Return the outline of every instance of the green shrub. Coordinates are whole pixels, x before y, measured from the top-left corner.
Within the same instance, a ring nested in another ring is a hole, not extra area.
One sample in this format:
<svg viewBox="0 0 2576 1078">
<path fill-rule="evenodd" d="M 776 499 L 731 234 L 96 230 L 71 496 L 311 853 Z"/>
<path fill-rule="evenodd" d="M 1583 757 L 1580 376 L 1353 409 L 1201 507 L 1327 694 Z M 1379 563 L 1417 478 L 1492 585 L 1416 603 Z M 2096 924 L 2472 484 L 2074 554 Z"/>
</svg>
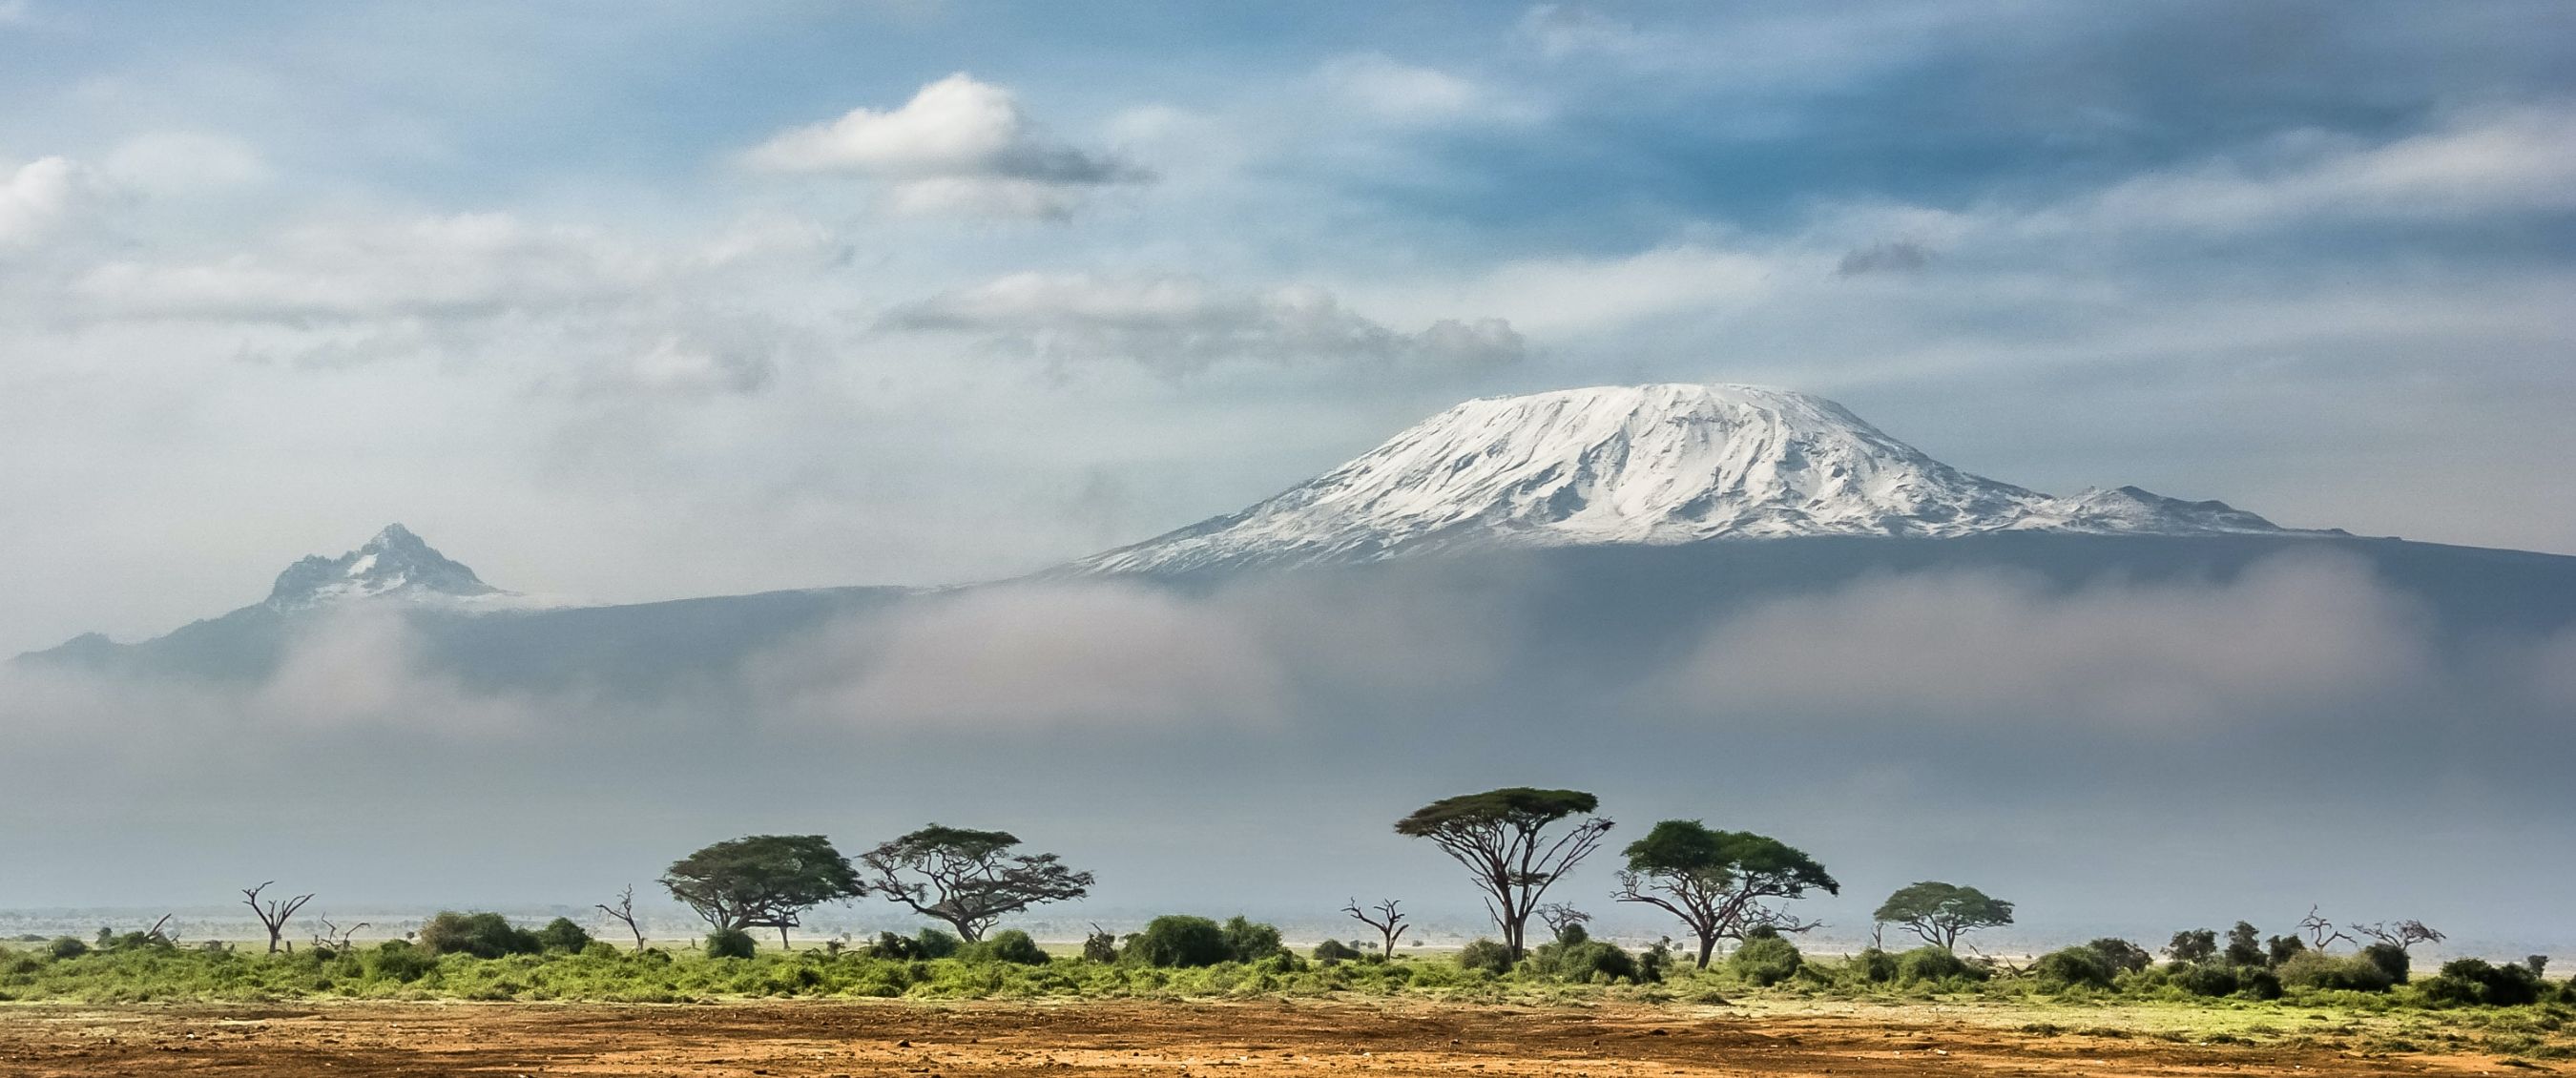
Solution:
<svg viewBox="0 0 2576 1078">
<path fill-rule="evenodd" d="M 1227 960 L 1233 955 L 1224 929 L 1209 918 L 1185 915 L 1165 915 L 1154 919 L 1129 941 L 1121 955 L 1125 959 L 1148 966 L 1163 968 L 1212 966 Z"/>
<path fill-rule="evenodd" d="M 949 932 L 933 927 L 924 927 L 913 938 L 915 956 L 926 959 L 936 959 L 957 956 L 965 945 L 961 938 Z"/>
<path fill-rule="evenodd" d="M 68 959 L 80 957 L 90 952 L 90 946 L 76 937 L 62 936 L 54 939 L 47 945 L 46 952 L 54 959 Z"/>
<path fill-rule="evenodd" d="M 1898 979 L 1904 983 L 1938 982 L 1956 979 L 1985 980 L 1988 975 L 1984 968 L 1967 962 L 1946 949 L 1926 944 L 1897 955 Z"/>
<path fill-rule="evenodd" d="M 966 946 L 958 936 L 935 928 L 924 928 L 913 936 L 908 937 L 882 931 L 868 951 L 874 957 L 907 961 L 920 961 L 956 956 Z"/>
<path fill-rule="evenodd" d="M 969 962 L 995 962 L 1034 966 L 1047 964 L 1052 958 L 1024 931 L 1014 929 L 1003 931 L 967 947 L 961 954 Z"/>
<path fill-rule="evenodd" d="M 432 955 L 460 953 L 488 959 L 514 954 L 536 954 L 545 949 L 536 934 L 513 926 L 501 914 L 488 912 L 468 913 L 442 911 L 424 924 L 416 936 L 419 946 Z"/>
<path fill-rule="evenodd" d="M 1509 974 L 1515 964 L 1509 947 L 1497 941 L 1479 938 L 1463 947 L 1457 956 L 1457 963 L 1462 970 L 1483 970 L 1499 976 Z"/>
<path fill-rule="evenodd" d="M 1311 952 L 1312 957 L 1319 962 L 1327 964 L 1360 959 L 1366 953 L 1351 945 L 1338 940 L 1326 939 L 1315 946 Z"/>
<path fill-rule="evenodd" d="M 1114 934 L 1094 926 L 1093 931 L 1086 936 L 1083 944 L 1082 957 L 1088 961 L 1104 963 L 1117 962 L 1119 955 L 1118 941 Z"/>
<path fill-rule="evenodd" d="M 386 941 L 363 958 L 363 967 L 367 976 L 406 984 L 419 980 L 438 967 L 437 959 L 423 949 L 404 941 Z"/>
<path fill-rule="evenodd" d="M 2495 966 L 2481 959 L 2465 958 L 2447 962 L 2441 967 L 2437 976 L 2426 980 L 2420 986 L 2426 999 L 2436 1002 L 2509 1006 L 2538 1003 L 2546 984 L 2525 965 Z"/>
<path fill-rule="evenodd" d="M 2284 993 L 2282 980 L 2275 972 L 2267 968 L 2249 967 L 2238 972 L 2238 995 L 2260 1000 L 2278 1000 Z"/>
<path fill-rule="evenodd" d="M 2294 936 L 2273 936 L 2266 941 L 2267 961 L 2270 966 L 2277 969 L 2299 955 L 2308 952 L 2308 948 L 2304 941 Z"/>
<path fill-rule="evenodd" d="M 2143 970 L 2153 964 L 2152 955 L 2142 946 L 2121 938 L 2107 937 L 2089 941 L 2084 946 L 2102 957 L 2114 973 L 2135 972 Z"/>
<path fill-rule="evenodd" d="M 1882 984 L 1896 981 L 1899 976 L 1899 964 L 1896 956 L 1879 948 L 1873 947 L 1864 950 L 1853 956 L 1847 968 L 1864 982 Z"/>
<path fill-rule="evenodd" d="M 748 959 L 754 957 L 757 951 L 756 941 L 746 930 L 726 928 L 710 932 L 705 941 L 705 951 L 710 958 L 731 958 Z"/>
<path fill-rule="evenodd" d="M 1662 939 L 1636 955 L 1636 980 L 1641 984 L 1658 983 L 1664 980 L 1673 963 L 1674 953 L 1669 939 Z"/>
<path fill-rule="evenodd" d="M 2361 955 L 2338 957 L 2319 952 L 2303 950 L 2290 956 L 2276 971 L 2282 985 L 2293 988 L 2379 992 L 2388 991 L 2396 981 L 2380 965 Z"/>
<path fill-rule="evenodd" d="M 614 959 L 625 953 L 616 945 L 604 941 L 592 940 L 579 953 L 586 957 L 597 959 Z"/>
<path fill-rule="evenodd" d="M 558 917 L 536 932 L 536 937 L 543 949 L 580 954 L 592 941 L 590 934 L 576 923 L 568 918 Z"/>
<path fill-rule="evenodd" d="M 1540 974 L 1578 983 L 1591 983 L 1597 980 L 1639 980 L 1635 958 L 1613 944 L 1590 939 L 1587 934 L 1567 933 L 1575 938 L 1541 945 L 1532 952 L 1529 962 L 1532 970 Z"/>
<path fill-rule="evenodd" d="M 2205 962 L 2177 963 L 2169 970 L 2167 982 L 2192 995 L 2214 997 L 2234 994 L 2239 989 L 2239 979 L 2235 970 L 2229 967 Z"/>
<path fill-rule="evenodd" d="M 2392 983 L 2401 985 L 2408 982 L 2411 969 L 2411 956 L 2405 948 L 2392 943 L 2374 943 L 2360 949 L 2359 956 L 2377 967 L 2387 974 Z"/>
<path fill-rule="evenodd" d="M 2103 953 L 2089 945 L 2059 949 L 2040 956 L 2033 965 L 2032 972 L 2042 985 L 2053 990 L 2063 990 L 2078 987 L 2106 989 L 2112 986 L 2116 971 L 2111 962 Z"/>
<path fill-rule="evenodd" d="M 1767 937 L 1749 938 L 1727 958 L 1727 967 L 1740 978 L 1754 985 L 1768 987 L 1795 976 L 1804 963 L 1802 954 L 1790 941 L 1775 934 Z"/>
<path fill-rule="evenodd" d="M 1228 920 L 1221 928 L 1227 954 L 1235 961 L 1250 963 L 1277 955 L 1284 950 L 1279 929 L 1268 924 L 1252 922 L 1239 915 Z"/>
</svg>

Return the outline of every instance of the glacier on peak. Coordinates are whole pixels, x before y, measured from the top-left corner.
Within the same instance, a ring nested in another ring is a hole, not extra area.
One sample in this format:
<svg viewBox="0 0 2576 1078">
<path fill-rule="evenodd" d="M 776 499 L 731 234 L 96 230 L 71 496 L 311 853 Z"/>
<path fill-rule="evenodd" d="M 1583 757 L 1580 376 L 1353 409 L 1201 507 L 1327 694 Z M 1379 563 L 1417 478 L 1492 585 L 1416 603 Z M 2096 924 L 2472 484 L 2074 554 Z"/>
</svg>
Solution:
<svg viewBox="0 0 2576 1078">
<path fill-rule="evenodd" d="M 1660 384 L 1592 387 L 1466 401 L 1411 427 L 1370 451 L 1306 483 L 1243 510 L 1076 562 L 1078 572 L 1141 572 L 1372 561 L 1404 554 L 1483 548 L 1833 536 L 1949 537 L 2008 531 L 2175 535 L 2296 534 L 2219 502 L 2187 502 L 2128 487 L 2057 497 L 1957 470 L 1886 434 L 1834 402 L 1808 393 L 1742 385 Z"/>
</svg>

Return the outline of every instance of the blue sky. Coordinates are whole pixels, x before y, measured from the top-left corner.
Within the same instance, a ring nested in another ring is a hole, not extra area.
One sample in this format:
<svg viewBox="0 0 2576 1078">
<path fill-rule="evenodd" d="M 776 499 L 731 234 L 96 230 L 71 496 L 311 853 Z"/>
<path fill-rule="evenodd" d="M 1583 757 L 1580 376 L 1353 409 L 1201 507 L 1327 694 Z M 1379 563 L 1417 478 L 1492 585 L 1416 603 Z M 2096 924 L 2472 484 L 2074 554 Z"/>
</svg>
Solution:
<svg viewBox="0 0 2576 1078">
<path fill-rule="evenodd" d="M 256 599 L 293 555 L 343 549 L 400 519 L 504 586 L 618 600 L 836 583 L 957 581 L 1024 570 L 1240 506 L 1342 459 L 1463 396 L 1640 379 L 1750 381 L 1821 391 L 1950 463 L 2048 491 L 2131 482 L 2183 497 L 2220 497 L 2292 524 L 2576 553 L 2575 425 L 2576 11 L 2558 4 L 1712 5 L 142 4 L 0 1 L 0 424 L 2 651 L 45 646 L 86 628 L 140 636 Z"/>
</svg>

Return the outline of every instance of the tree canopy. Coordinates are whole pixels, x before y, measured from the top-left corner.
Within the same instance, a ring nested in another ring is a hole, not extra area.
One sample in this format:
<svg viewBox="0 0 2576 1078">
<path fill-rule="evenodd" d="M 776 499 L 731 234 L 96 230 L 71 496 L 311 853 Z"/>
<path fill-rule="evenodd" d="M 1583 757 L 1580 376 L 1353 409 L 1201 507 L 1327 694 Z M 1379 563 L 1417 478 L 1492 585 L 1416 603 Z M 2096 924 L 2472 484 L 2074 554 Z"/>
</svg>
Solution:
<svg viewBox="0 0 2576 1078">
<path fill-rule="evenodd" d="M 2013 903 L 1989 897 L 1975 888 L 1934 881 L 1916 882 L 1893 893 L 1874 913 L 1874 920 L 1903 926 L 1932 945 L 1953 950 L 1960 935 L 1977 929 L 2012 924 Z"/>
<path fill-rule="evenodd" d="M 1699 941 L 1698 966 L 1707 967 L 1719 939 L 1742 939 L 1754 927 L 1799 933 L 1815 927 L 1815 922 L 1801 922 L 1776 906 L 1778 902 L 1803 897 L 1810 889 L 1838 895 L 1840 886 L 1813 857 L 1774 838 L 1748 832 L 1714 830 L 1695 820 L 1666 820 L 1625 849 L 1627 868 L 1620 874 L 1617 900 L 1648 903 L 1680 917 Z"/>
<path fill-rule="evenodd" d="M 1064 867 L 1055 854 L 1012 855 L 1021 840 L 1007 832 L 953 828 L 934 824 L 882 844 L 861 857 L 872 875 L 871 886 L 892 901 L 954 926 L 962 938 L 973 943 L 1003 917 L 1041 903 L 1081 898 L 1093 882 L 1093 874 Z"/>
<path fill-rule="evenodd" d="M 1525 925 L 1547 889 L 1596 849 L 1613 822 L 1599 818 L 1580 820 L 1550 835 L 1550 828 L 1561 821 L 1594 813 L 1599 802 L 1593 794 L 1574 790 L 1515 787 L 1440 799 L 1396 822 L 1397 834 L 1428 839 L 1468 869 L 1484 893 L 1488 911 L 1494 918 L 1515 961 L 1525 953 Z"/>
<path fill-rule="evenodd" d="M 849 899 L 864 893 L 865 887 L 850 862 L 822 835 L 787 836 L 757 835 L 715 843 L 673 863 L 660 881 L 674 898 L 689 906 L 720 932 L 755 927 L 776 927 L 784 940 L 787 929 L 797 924 L 802 911 L 824 902 Z"/>
</svg>

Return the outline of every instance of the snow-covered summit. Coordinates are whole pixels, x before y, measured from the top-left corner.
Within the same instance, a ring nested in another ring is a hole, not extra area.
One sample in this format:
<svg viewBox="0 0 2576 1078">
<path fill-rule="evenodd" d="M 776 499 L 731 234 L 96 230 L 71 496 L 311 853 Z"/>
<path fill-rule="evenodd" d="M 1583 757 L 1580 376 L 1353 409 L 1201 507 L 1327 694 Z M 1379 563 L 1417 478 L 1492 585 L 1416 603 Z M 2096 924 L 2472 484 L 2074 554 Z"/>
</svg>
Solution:
<svg viewBox="0 0 2576 1078">
<path fill-rule="evenodd" d="M 362 546 L 332 559 L 318 555 L 303 557 L 279 575 L 264 606 L 283 612 L 294 612 L 357 599 L 386 598 L 435 603 L 481 604 L 521 598 L 482 582 L 471 569 L 444 556 L 398 522 L 387 526 Z"/>
<path fill-rule="evenodd" d="M 1737 385 L 1660 384 L 1585 388 L 1469 401 L 1440 413 L 1322 476 L 1244 510 L 1084 560 L 1077 569 L 1118 572 L 1364 561 L 1433 550 L 1849 535 L 1945 537 L 2014 530 L 2160 534 L 2281 533 L 2266 520 L 2215 502 L 2182 502 L 2128 487 L 2059 498 L 1956 470 L 1885 434 L 1830 400 L 1793 391 Z"/>
</svg>

